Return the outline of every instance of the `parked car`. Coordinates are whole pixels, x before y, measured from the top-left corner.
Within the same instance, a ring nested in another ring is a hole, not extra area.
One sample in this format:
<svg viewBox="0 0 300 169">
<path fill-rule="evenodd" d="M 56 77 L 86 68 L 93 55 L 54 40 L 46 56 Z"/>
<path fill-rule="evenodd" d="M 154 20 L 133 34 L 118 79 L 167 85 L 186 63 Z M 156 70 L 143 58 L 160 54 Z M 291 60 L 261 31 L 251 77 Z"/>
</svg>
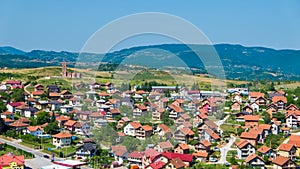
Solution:
<svg viewBox="0 0 300 169">
<path fill-rule="evenodd" d="M 218 161 L 217 158 L 213 157 L 210 157 L 209 160 L 211 162 L 217 162 Z"/>
<path fill-rule="evenodd" d="M 44 158 L 50 159 L 51 158 L 47 155 L 43 155 Z"/>
<path fill-rule="evenodd" d="M 215 147 L 214 146 L 213 151 L 219 151 L 221 150 L 217 147 Z"/>
</svg>

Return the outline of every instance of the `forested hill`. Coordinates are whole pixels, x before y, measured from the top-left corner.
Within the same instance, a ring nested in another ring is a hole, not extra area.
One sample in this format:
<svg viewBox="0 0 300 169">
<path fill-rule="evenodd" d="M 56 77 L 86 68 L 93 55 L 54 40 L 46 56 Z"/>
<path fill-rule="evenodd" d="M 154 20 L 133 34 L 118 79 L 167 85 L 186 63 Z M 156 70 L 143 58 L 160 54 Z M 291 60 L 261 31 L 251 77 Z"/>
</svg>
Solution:
<svg viewBox="0 0 300 169">
<path fill-rule="evenodd" d="M 188 67 L 197 68 L 200 73 L 205 73 L 204 66 L 192 50 L 185 45 L 179 44 L 162 44 L 164 45 L 143 46 L 120 50 L 105 55 L 101 54 L 94 54 L 88 53 L 82 54 L 84 59 L 77 61 L 78 53 L 67 52 L 65 51 L 58 52 L 52 51 L 34 50 L 29 52 L 25 52 L 11 47 L 0 47 L 0 59 L 1 67 L 16 68 L 29 68 L 51 66 L 60 66 L 62 61 L 69 62 L 68 66 L 72 66 L 77 62 L 84 62 L 89 61 L 93 63 L 96 63 L 100 61 L 112 64 L 118 64 L 124 60 L 129 64 L 146 66 L 148 65 L 155 64 L 159 67 L 178 67 L 183 65 L 179 62 L 172 62 L 175 60 L 182 60 Z M 242 79 L 246 80 L 257 79 L 264 79 L 275 80 L 279 79 L 300 80 L 300 50 L 277 50 L 269 48 L 259 47 L 245 47 L 240 45 L 222 44 L 218 44 L 213 46 L 217 52 L 221 60 L 228 79 Z M 204 45 L 194 45 L 195 49 L 201 51 L 210 50 L 212 46 Z M 132 58 L 143 58 L 137 60 Z"/>
</svg>

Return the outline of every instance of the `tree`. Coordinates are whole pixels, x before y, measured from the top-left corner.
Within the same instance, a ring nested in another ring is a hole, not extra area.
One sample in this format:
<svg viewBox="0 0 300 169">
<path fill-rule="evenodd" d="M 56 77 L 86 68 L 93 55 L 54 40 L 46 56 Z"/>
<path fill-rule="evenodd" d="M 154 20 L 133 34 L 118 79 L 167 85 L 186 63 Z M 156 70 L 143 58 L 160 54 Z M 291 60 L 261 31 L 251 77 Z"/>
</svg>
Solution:
<svg viewBox="0 0 300 169">
<path fill-rule="evenodd" d="M 238 127 L 240 128 L 237 128 L 237 135 L 242 135 L 240 134 L 245 131 L 244 130 L 242 127 Z"/>
<path fill-rule="evenodd" d="M 284 114 L 280 112 L 278 112 L 272 116 L 275 118 L 277 118 L 277 120 L 281 121 L 283 124 L 285 122 L 286 118 Z"/>
<path fill-rule="evenodd" d="M 7 108 L 3 102 L 4 101 L 0 100 L 0 112 L 3 112 L 7 110 Z"/>
<path fill-rule="evenodd" d="M 12 90 L 13 92 L 12 96 L 11 94 L 11 99 L 12 99 L 16 102 L 24 102 L 25 100 L 24 89 L 14 89 Z"/>
<path fill-rule="evenodd" d="M 163 124 L 168 125 L 166 126 L 170 126 L 174 124 L 174 121 L 173 120 L 169 118 L 169 113 L 167 110 L 164 114 L 163 112 L 162 120 Z"/>
<path fill-rule="evenodd" d="M 50 122 L 50 114 L 47 112 L 40 112 L 37 114 L 36 123 L 37 121 L 37 125 L 41 125 L 45 123 Z"/>
<path fill-rule="evenodd" d="M 126 146 L 128 152 L 133 152 L 131 151 L 137 150 L 137 145 L 140 145 L 141 143 L 141 141 L 133 137 L 127 136 L 123 138 L 123 142 L 121 144 L 125 146 Z"/>
<path fill-rule="evenodd" d="M 165 97 L 171 97 L 171 94 L 169 89 L 167 89 L 165 93 Z"/>
<path fill-rule="evenodd" d="M 269 114 L 265 112 L 263 114 L 264 118 L 263 116 L 264 122 L 265 124 L 269 124 L 271 121 L 270 114 Z"/>
<path fill-rule="evenodd" d="M 122 114 L 123 115 L 128 117 L 132 117 L 133 115 L 133 111 L 131 107 L 129 106 L 123 105 L 119 107 L 119 109 Z"/>
<path fill-rule="evenodd" d="M 1 117 L 0 120 L 0 134 L 4 133 L 8 130 L 8 126 L 6 125 L 5 124 L 5 123 Z"/>
<path fill-rule="evenodd" d="M 54 122 L 52 122 L 47 125 L 44 129 L 45 132 L 52 135 L 55 134 L 57 134 L 59 129 L 58 124 L 58 122 L 56 121 Z"/>
<path fill-rule="evenodd" d="M 55 122 L 56 121 L 55 114 L 53 111 L 50 121 L 51 122 Z M 72 115 L 73 115 L 73 114 L 72 113 Z"/>
</svg>

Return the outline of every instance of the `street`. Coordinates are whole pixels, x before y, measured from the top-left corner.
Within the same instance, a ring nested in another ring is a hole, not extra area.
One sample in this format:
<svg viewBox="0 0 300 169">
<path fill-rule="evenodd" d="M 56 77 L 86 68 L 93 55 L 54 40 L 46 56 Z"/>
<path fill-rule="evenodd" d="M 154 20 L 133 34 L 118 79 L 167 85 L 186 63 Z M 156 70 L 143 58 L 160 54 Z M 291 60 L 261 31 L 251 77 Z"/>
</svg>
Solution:
<svg viewBox="0 0 300 169">
<path fill-rule="evenodd" d="M 31 153 L 36 157 L 32 159 L 26 159 L 25 162 L 25 166 L 29 168 L 36 169 L 38 169 L 42 167 L 43 166 L 50 165 L 53 163 L 50 160 L 43 157 L 46 153 L 41 152 L 38 150 L 33 149 L 19 144 L 18 143 L 17 141 L 8 141 L 4 139 L 0 138 L 0 142 L 5 143 L 12 146 L 17 147 L 15 148 L 23 150 Z M 58 158 L 55 158 L 55 161 L 63 160 L 62 159 Z"/>
<path fill-rule="evenodd" d="M 220 160 L 216 163 L 223 164 L 227 161 L 226 160 L 227 154 L 230 149 L 232 145 L 236 140 L 237 139 L 233 136 L 231 136 L 229 141 L 224 147 L 220 148 L 220 151 L 221 155 Z"/>
</svg>

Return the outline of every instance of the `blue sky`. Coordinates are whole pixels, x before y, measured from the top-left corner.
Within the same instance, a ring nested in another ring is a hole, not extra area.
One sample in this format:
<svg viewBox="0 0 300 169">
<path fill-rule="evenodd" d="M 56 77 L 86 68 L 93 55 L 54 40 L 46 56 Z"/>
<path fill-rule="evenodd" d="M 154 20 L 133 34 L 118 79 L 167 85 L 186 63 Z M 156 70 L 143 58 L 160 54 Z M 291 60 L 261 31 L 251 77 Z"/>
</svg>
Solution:
<svg viewBox="0 0 300 169">
<path fill-rule="evenodd" d="M 222 43 L 241 44 L 247 46 L 259 46 L 270 47 L 278 49 L 300 49 L 300 1 L 294 0 L 287 1 L 271 0 L 262 1 L 260 0 L 252 0 L 247 2 L 238 0 L 221 1 L 175 1 L 171 0 L 159 1 L 158 0 L 146 1 L 135 0 L 129 1 L 120 0 L 98 1 L 76 1 L 72 0 L 56 1 L 44 1 L 30 0 L 28 1 L 0 0 L 0 46 L 12 46 L 27 51 L 34 49 L 55 50 L 80 51 L 86 41 L 93 33 L 106 24 L 120 17 L 135 13 L 146 12 L 160 12 L 169 13 L 183 18 L 191 22 L 204 32 L 209 39 L 214 43 Z M 161 43 L 174 43 L 172 40 L 155 36 L 150 37 L 145 36 L 130 39 L 118 45 L 118 48 Z"/>
</svg>

